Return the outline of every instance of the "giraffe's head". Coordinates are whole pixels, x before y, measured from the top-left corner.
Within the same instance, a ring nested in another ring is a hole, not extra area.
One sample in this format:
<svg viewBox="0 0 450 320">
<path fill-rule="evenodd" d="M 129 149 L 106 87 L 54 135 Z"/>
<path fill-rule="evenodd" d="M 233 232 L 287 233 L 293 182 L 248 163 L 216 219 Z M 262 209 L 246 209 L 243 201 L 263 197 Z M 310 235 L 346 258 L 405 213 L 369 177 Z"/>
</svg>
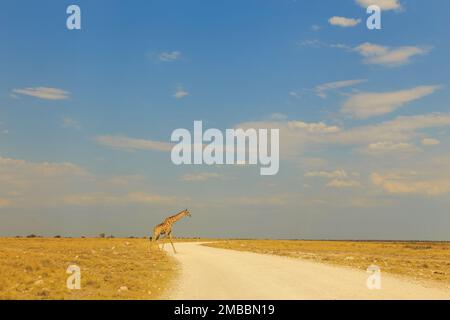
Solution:
<svg viewBox="0 0 450 320">
<path fill-rule="evenodd" d="M 184 211 L 186 216 L 191 217 L 191 213 L 186 209 Z"/>
</svg>

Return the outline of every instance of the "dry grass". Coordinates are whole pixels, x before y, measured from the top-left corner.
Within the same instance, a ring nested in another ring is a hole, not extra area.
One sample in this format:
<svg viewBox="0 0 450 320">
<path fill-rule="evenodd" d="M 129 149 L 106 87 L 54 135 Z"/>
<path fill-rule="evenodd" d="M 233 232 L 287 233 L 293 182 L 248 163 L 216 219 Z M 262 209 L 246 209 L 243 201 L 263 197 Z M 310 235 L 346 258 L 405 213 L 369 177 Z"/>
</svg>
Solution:
<svg viewBox="0 0 450 320">
<path fill-rule="evenodd" d="M 417 280 L 435 280 L 448 287 L 450 286 L 450 242 L 380 242 L 346 241 L 311 241 L 289 240 L 228 240 L 205 244 L 214 247 L 238 250 L 300 258 L 331 264 L 348 266 L 366 270 L 369 265 L 374 264 L 380 267 L 382 271 L 394 274 L 411 277 Z"/>
<path fill-rule="evenodd" d="M 149 239 L 96 239 L 88 238 L 84 239 L 8 238 L 0 238 L 0 299 L 159 299 L 176 273 L 177 268 L 174 260 L 155 247 L 151 249 Z M 66 286 L 66 280 L 70 275 L 66 273 L 68 266 L 74 264 L 81 268 L 81 290 L 69 290 Z"/>
</svg>

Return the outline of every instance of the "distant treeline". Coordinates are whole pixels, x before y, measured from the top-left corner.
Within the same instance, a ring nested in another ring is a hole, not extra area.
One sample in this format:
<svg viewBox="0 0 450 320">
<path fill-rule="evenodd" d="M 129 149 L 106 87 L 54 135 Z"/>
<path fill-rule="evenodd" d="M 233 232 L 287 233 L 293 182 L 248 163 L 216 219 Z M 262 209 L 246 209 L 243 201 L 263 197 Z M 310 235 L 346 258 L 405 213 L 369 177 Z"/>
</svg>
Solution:
<svg viewBox="0 0 450 320">
<path fill-rule="evenodd" d="M 102 233 L 97 236 L 98 237 L 92 236 L 88 236 L 90 237 L 84 236 L 78 237 L 66 236 L 56 235 L 52 237 L 54 238 L 63 238 L 67 239 L 74 238 L 108 238 L 112 239 L 113 238 L 117 238 L 113 235 L 107 235 L 104 233 Z M 45 236 L 44 236 L 33 234 L 32 234 L 24 236 L 16 235 L 15 238 L 49 238 L 51 237 Z M 128 236 L 123 238 L 133 239 L 137 239 L 141 238 L 146 239 L 147 237 Z"/>
<path fill-rule="evenodd" d="M 149 239 L 149 237 L 147 236 L 135 236 L 121 237 L 117 237 L 113 235 L 106 235 L 105 233 L 101 233 L 97 236 L 84 236 L 76 237 L 68 236 L 56 235 L 52 237 L 55 238 L 63 238 L 67 239 L 76 238 L 107 238 L 111 239 L 116 238 L 139 239 Z M 33 234 L 30 234 L 25 236 L 17 235 L 16 234 L 15 238 L 51 238 L 51 236 L 45 236 Z M 200 237 L 174 237 L 174 239 L 183 239 L 194 240 L 203 239 Z"/>
</svg>

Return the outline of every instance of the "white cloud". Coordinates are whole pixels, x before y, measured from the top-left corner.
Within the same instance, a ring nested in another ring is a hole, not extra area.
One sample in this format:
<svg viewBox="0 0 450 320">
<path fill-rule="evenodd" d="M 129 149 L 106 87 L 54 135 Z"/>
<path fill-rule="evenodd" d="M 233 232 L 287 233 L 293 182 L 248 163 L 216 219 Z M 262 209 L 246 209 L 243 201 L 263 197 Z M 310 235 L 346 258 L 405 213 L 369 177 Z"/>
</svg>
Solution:
<svg viewBox="0 0 450 320">
<path fill-rule="evenodd" d="M 188 92 L 184 89 L 181 87 L 179 87 L 173 96 L 173 97 L 177 99 L 181 99 L 189 95 L 189 92 Z"/>
<path fill-rule="evenodd" d="M 32 206 L 54 205 L 56 202 L 57 195 L 69 189 L 70 185 L 82 181 L 90 180 L 91 175 L 83 168 L 69 162 L 35 162 L 4 157 L 0 157 L 0 195 L 5 195 L 8 197 L 3 202 L 3 206 L 12 206 L 16 207 L 21 206 Z"/>
<path fill-rule="evenodd" d="M 326 98 L 326 92 L 330 90 L 334 90 L 357 85 L 366 81 L 368 81 L 364 79 L 356 79 L 352 80 L 345 80 L 326 83 L 316 86 L 313 90 L 316 94 L 318 96 L 322 98 Z"/>
<path fill-rule="evenodd" d="M 61 162 L 57 163 L 51 162 L 28 162 L 30 161 L 1 157 L 0 155 L 0 180 L 12 176 L 12 173 L 23 176 L 44 177 L 71 175 L 85 176 L 88 174 L 86 170 L 70 162 Z"/>
<path fill-rule="evenodd" d="M 17 94 L 35 97 L 38 98 L 48 100 L 64 100 L 69 98 L 70 93 L 61 89 L 56 88 L 44 87 L 30 87 L 26 88 L 18 89 L 13 89 L 13 92 Z"/>
<path fill-rule="evenodd" d="M 440 144 L 440 141 L 436 139 L 430 138 L 425 138 L 421 140 L 421 144 L 425 146 L 435 146 Z"/>
<path fill-rule="evenodd" d="M 376 155 L 380 154 L 382 155 L 388 153 L 396 152 L 403 153 L 411 153 L 419 151 L 419 149 L 415 146 L 409 143 L 401 142 L 396 143 L 391 141 L 384 141 L 386 142 L 381 142 L 373 143 L 369 144 L 366 149 L 363 150 L 364 153 L 369 154 Z"/>
<path fill-rule="evenodd" d="M 88 206 L 143 205 L 171 205 L 175 203 L 188 202 L 189 198 L 143 191 L 149 187 L 148 183 L 143 176 L 137 175 L 116 176 L 105 179 L 94 176 L 82 168 L 69 162 L 34 162 L 23 160 L 0 157 L 0 207 L 32 208 L 45 207 Z"/>
<path fill-rule="evenodd" d="M 423 129 L 445 127 L 450 126 L 450 114 L 432 113 L 431 114 L 412 116 L 401 116 L 393 120 L 391 120 L 374 125 L 362 126 L 346 130 L 332 136 L 328 136 L 325 142 L 330 142 L 342 144 L 364 144 L 382 141 L 404 142 L 409 141 L 418 135 L 419 135 L 418 131 Z"/>
<path fill-rule="evenodd" d="M 393 194 L 415 194 L 433 196 L 437 196 L 450 193 L 450 178 L 442 178 L 435 176 L 423 175 L 416 172 L 400 173 L 390 173 L 382 175 L 376 172 L 371 175 L 371 179 L 374 184 L 383 188 L 387 192 Z"/>
<path fill-rule="evenodd" d="M 327 187 L 336 188 L 348 188 L 359 187 L 361 186 L 360 182 L 349 178 L 352 177 L 359 177 L 359 172 L 353 172 L 349 174 L 343 169 L 338 169 L 333 171 L 312 171 L 304 173 L 305 177 L 315 177 L 329 179 L 328 183 L 326 185 Z"/>
<path fill-rule="evenodd" d="M 181 179 L 184 181 L 191 182 L 203 182 L 212 179 L 217 179 L 221 178 L 221 175 L 214 173 L 203 172 L 201 173 L 189 174 L 183 175 Z"/>
<path fill-rule="evenodd" d="M 163 52 L 158 55 L 158 59 L 161 61 L 167 62 L 171 62 L 177 60 L 181 58 L 181 52 L 177 51 L 172 51 L 170 52 Z"/>
<path fill-rule="evenodd" d="M 338 170 L 330 171 L 314 171 L 306 172 L 305 175 L 307 177 L 312 177 L 331 178 L 345 178 L 347 177 L 347 173 L 345 170 L 339 169 Z"/>
<path fill-rule="evenodd" d="M 361 93 L 355 94 L 349 97 L 342 107 L 341 112 L 348 114 L 356 118 L 365 119 L 373 116 L 377 116 L 390 113 L 408 103 L 431 94 L 440 88 L 439 86 L 420 86 L 414 88 L 398 91 L 379 93 Z"/>
<path fill-rule="evenodd" d="M 298 42 L 298 45 L 301 47 L 315 47 L 313 48 L 325 47 L 330 46 L 324 42 L 321 41 L 317 39 L 312 39 L 314 40 L 306 40 Z"/>
<path fill-rule="evenodd" d="M 365 8 L 366 8 L 372 5 L 376 5 L 382 9 L 387 11 L 390 10 L 398 10 L 402 8 L 400 3 L 399 0 L 356 0 L 356 3 Z"/>
<path fill-rule="evenodd" d="M 345 27 L 353 27 L 357 25 L 361 22 L 361 19 L 356 19 L 343 17 L 337 16 L 333 16 L 328 20 L 329 24 L 336 26 Z"/>
<path fill-rule="evenodd" d="M 361 183 L 359 181 L 353 180 L 334 179 L 325 185 L 328 187 L 339 188 L 348 188 L 361 187 Z"/>
<path fill-rule="evenodd" d="M 100 144 L 115 149 L 119 149 L 128 151 L 143 150 L 151 150 L 167 152 L 171 150 L 173 146 L 172 144 L 168 143 L 150 140 L 130 138 L 129 137 L 104 135 L 105 136 L 98 136 L 93 139 Z"/>
<path fill-rule="evenodd" d="M 389 171 L 381 173 L 376 169 L 370 176 L 371 180 L 374 185 L 379 187 L 387 193 L 399 195 L 412 195 L 431 196 L 435 197 L 439 196 L 443 196 L 447 199 L 450 192 L 450 155 L 447 153 L 436 157 L 423 158 L 416 161 L 410 161 L 399 164 L 398 170 L 391 166 Z"/>
<path fill-rule="evenodd" d="M 141 204 L 171 204 L 182 201 L 185 202 L 189 200 L 187 198 L 181 199 L 174 196 L 165 196 L 157 194 L 141 192 L 136 192 L 120 195 L 119 195 L 98 192 L 96 193 L 76 194 L 68 195 L 63 198 L 63 202 L 65 205 L 82 206 L 93 206 L 116 205 Z"/>
<path fill-rule="evenodd" d="M 297 98 L 301 98 L 303 95 L 303 93 L 294 91 L 290 91 L 289 94 L 291 96 Z"/>
<path fill-rule="evenodd" d="M 301 121 L 260 121 L 241 123 L 235 126 L 244 129 L 249 128 L 280 129 L 280 138 L 283 143 L 280 146 L 280 154 L 283 159 L 290 159 L 298 162 L 300 157 L 312 147 L 316 152 L 321 146 L 334 145 L 342 145 L 359 147 L 382 141 L 388 141 L 394 143 L 409 142 L 417 138 L 423 138 L 424 134 L 421 131 L 425 129 L 433 129 L 446 127 L 450 127 L 450 113 L 430 113 L 430 114 L 411 116 L 401 116 L 391 120 L 371 125 L 358 126 L 350 128 L 332 126 L 322 122 L 316 123 L 309 123 Z"/>
<path fill-rule="evenodd" d="M 407 46 L 392 48 L 385 46 L 378 45 L 366 42 L 354 48 L 353 51 L 358 53 L 364 58 L 364 62 L 368 64 L 373 64 L 391 67 L 394 67 L 404 65 L 410 63 L 412 57 L 419 55 L 424 55 L 430 52 L 431 48 L 429 47 Z"/>
<path fill-rule="evenodd" d="M 305 40 L 298 43 L 299 47 L 326 48 L 333 48 L 342 49 L 348 52 L 356 52 L 363 58 L 363 62 L 367 64 L 381 65 L 387 67 L 397 67 L 405 65 L 411 62 L 412 58 L 428 54 L 433 48 L 430 46 L 406 46 L 392 47 L 375 44 L 369 42 L 363 43 L 355 47 L 347 45 L 348 44 L 338 43 L 331 44 L 315 39 L 313 40 Z"/>
<path fill-rule="evenodd" d="M 340 131 L 340 128 L 336 126 L 329 126 L 322 122 L 314 123 L 308 123 L 301 121 L 289 121 L 287 124 L 289 128 L 296 130 L 303 130 L 310 133 L 335 133 Z"/>
</svg>

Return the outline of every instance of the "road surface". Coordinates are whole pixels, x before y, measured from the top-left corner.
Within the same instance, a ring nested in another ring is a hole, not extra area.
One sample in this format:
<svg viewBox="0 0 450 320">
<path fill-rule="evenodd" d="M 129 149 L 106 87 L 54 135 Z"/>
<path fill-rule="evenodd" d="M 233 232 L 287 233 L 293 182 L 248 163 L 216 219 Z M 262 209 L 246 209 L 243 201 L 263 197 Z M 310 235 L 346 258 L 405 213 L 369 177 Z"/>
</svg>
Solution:
<svg viewBox="0 0 450 320">
<path fill-rule="evenodd" d="M 450 290 L 433 287 L 428 284 L 414 282 L 390 275 L 381 274 L 381 290 L 369 290 L 366 283 L 369 273 L 351 268 L 333 266 L 299 259 L 207 247 L 197 243 L 175 243 L 178 253 L 174 255 L 170 245 L 166 245 L 167 252 L 175 257 L 181 263 L 181 272 L 180 277 L 168 295 L 169 299 L 193 300 L 200 299 L 222 299 L 227 300 L 256 299 L 260 300 L 269 299 L 406 299 L 450 299 Z"/>
</svg>

